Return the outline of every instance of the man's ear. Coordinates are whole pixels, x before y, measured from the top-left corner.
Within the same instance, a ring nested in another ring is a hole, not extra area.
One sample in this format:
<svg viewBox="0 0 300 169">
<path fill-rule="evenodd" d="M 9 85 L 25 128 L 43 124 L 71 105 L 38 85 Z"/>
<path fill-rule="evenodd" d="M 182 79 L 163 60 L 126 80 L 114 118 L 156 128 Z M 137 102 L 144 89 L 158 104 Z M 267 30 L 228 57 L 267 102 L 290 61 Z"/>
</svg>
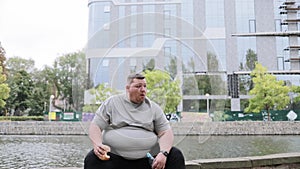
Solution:
<svg viewBox="0 0 300 169">
<path fill-rule="evenodd" d="M 129 90 L 129 85 L 126 85 L 126 90 Z"/>
</svg>

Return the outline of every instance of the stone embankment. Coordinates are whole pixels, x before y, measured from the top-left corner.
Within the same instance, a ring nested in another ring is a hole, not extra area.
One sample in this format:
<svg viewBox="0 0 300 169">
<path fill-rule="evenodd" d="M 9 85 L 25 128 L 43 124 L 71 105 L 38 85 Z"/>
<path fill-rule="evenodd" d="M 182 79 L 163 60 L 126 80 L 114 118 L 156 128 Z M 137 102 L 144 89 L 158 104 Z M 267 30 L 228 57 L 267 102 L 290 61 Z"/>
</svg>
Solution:
<svg viewBox="0 0 300 169">
<path fill-rule="evenodd" d="M 300 169 L 300 153 L 285 153 L 283 154 L 276 154 L 261 156 L 244 157 L 234 158 L 227 158 L 207 159 L 203 159 L 188 161 L 186 161 L 186 169 Z M 80 168 L 55 168 L 58 169 L 82 169 Z"/>
<path fill-rule="evenodd" d="M 276 121 L 272 122 L 254 121 L 239 121 L 237 122 L 187 122 L 171 123 L 175 135 L 300 135 L 300 121 L 290 122 L 292 121 Z M 0 135 L 66 135 L 87 135 L 88 129 L 90 122 L 74 122 L 52 121 L 27 121 L 23 122 L 7 121 L 5 122 L 0 122 Z"/>
<path fill-rule="evenodd" d="M 184 124 L 178 123 L 173 123 L 172 126 L 175 135 L 300 135 L 300 121 L 290 122 L 292 121 L 275 121 L 271 122 L 257 121 L 234 121 L 232 122 L 196 122 L 182 123 Z"/>
<path fill-rule="evenodd" d="M 90 123 L 88 122 L 82 122 L 50 121 L 8 121 L 6 122 L 0 122 L 0 136 L 1 134 L 10 135 L 87 135 L 88 129 Z"/>
<path fill-rule="evenodd" d="M 201 159 L 197 160 L 189 161 L 186 162 L 186 169 L 300 169 L 300 153 L 286 153 L 282 154 L 276 154 L 261 156 L 244 157 L 234 158 L 229 158 L 209 159 Z"/>
<path fill-rule="evenodd" d="M 254 122 L 250 121 L 236 122 L 195 122 L 188 122 L 172 123 L 173 130 L 175 135 L 300 135 L 300 121 L 292 122 L 285 121 L 283 122 L 266 122 L 258 121 Z M 186 169 L 208 169 L 206 168 L 215 169 L 300 169 L 300 153 L 288 153 L 284 154 L 276 154 L 263 156 L 231 158 L 213 159 L 203 159 L 188 161 L 186 163 Z M 0 135 L 87 135 L 88 128 L 90 124 L 89 122 L 73 122 L 51 121 L 31 121 L 19 122 L 7 121 L 5 122 L 0 122 Z M 71 168 L 74 169 L 80 169 L 78 168 Z"/>
</svg>

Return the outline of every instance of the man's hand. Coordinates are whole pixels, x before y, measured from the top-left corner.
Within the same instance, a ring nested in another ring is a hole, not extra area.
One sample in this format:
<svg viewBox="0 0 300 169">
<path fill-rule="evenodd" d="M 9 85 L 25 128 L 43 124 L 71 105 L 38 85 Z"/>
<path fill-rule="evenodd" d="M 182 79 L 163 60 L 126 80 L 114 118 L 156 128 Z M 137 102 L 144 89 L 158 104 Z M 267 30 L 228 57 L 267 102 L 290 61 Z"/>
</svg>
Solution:
<svg viewBox="0 0 300 169">
<path fill-rule="evenodd" d="M 164 169 L 165 167 L 166 162 L 167 158 L 166 156 L 161 153 L 158 153 L 156 157 L 153 162 L 152 167 L 152 169 Z"/>
<path fill-rule="evenodd" d="M 110 147 L 106 145 L 100 144 L 102 145 L 94 146 L 94 152 L 97 157 L 102 160 L 109 160 L 110 156 L 106 154 L 108 153 L 106 152 L 110 152 Z"/>
</svg>

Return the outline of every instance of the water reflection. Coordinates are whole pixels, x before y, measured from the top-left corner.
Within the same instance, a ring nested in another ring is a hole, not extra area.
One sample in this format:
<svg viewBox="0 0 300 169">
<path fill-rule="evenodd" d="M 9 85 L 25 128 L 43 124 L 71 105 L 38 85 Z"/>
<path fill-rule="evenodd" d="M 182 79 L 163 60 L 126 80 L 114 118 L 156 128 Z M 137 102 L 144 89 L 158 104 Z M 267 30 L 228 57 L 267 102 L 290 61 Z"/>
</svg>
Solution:
<svg viewBox="0 0 300 169">
<path fill-rule="evenodd" d="M 83 167 L 83 160 L 86 153 L 90 150 L 92 146 L 87 136 L 12 136 L 2 135 L 0 139 L 0 168 L 3 169 L 35 169 L 33 168 L 45 169 L 61 167 Z M 175 145 L 183 150 L 186 160 L 205 158 L 212 158 L 235 157 L 261 155 L 290 152 L 300 152 L 300 136 L 187 136 L 175 136 Z"/>
<path fill-rule="evenodd" d="M 181 148 L 187 160 L 213 158 L 221 158 L 251 156 L 272 154 L 281 153 L 296 152 L 300 152 L 300 136 L 210 136 L 189 136 L 186 140 L 182 138 L 177 137 L 175 142 L 177 146 Z M 203 141 L 203 137 L 205 137 L 206 141 Z"/>
<path fill-rule="evenodd" d="M 0 161 L 0 169 L 32 169 L 37 168 L 41 169 L 61 167 L 83 167 L 83 159 L 86 154 L 91 148 L 90 142 L 86 136 L 1 136 L 0 143 L 0 150 L 1 154 Z"/>
</svg>

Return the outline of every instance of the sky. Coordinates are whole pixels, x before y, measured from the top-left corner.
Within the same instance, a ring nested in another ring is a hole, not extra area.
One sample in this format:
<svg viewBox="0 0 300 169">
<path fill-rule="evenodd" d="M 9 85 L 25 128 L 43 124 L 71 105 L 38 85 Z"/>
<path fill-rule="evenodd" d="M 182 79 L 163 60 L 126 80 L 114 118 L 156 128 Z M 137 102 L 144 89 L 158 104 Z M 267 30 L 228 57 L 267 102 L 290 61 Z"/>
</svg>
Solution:
<svg viewBox="0 0 300 169">
<path fill-rule="evenodd" d="M 0 0 L 0 41 L 2 46 L 6 52 L 6 58 L 14 57 L 16 56 L 27 59 L 33 59 L 35 62 L 35 67 L 41 69 L 46 65 L 51 66 L 53 65 L 55 59 L 65 54 L 70 53 L 77 52 L 80 50 L 84 49 L 87 42 L 88 28 L 88 0 Z"/>
</svg>

